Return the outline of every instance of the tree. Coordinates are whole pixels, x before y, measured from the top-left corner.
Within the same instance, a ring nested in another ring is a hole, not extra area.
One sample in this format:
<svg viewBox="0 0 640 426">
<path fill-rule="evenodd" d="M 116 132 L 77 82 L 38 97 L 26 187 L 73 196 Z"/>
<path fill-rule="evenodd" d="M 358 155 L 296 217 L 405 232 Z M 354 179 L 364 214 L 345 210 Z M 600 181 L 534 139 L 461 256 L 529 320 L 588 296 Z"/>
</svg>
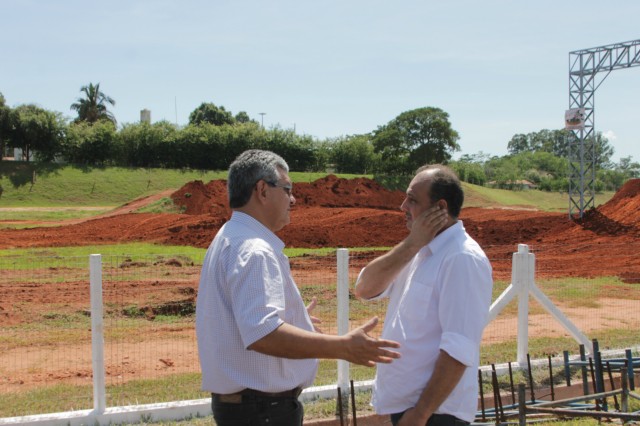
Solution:
<svg viewBox="0 0 640 426">
<path fill-rule="evenodd" d="M 552 145 L 551 149 L 546 151 L 553 153 L 556 156 L 565 158 L 569 156 L 568 143 L 569 139 L 570 131 L 562 129 L 560 130 L 553 130 L 553 136 Z"/>
<path fill-rule="evenodd" d="M 78 98 L 77 102 L 76 102 L 71 105 L 71 109 L 76 111 L 78 115 L 76 122 L 85 121 L 91 123 L 101 120 L 109 120 L 115 125 L 117 124 L 116 120 L 112 113 L 108 111 L 107 104 L 115 107 L 115 100 L 100 91 L 100 82 L 94 86 L 91 82 L 88 86 L 81 87 L 80 91 L 85 94 L 85 98 Z"/>
<path fill-rule="evenodd" d="M 217 126 L 221 126 L 225 124 L 234 124 L 235 120 L 231 112 L 225 110 L 223 106 L 219 107 L 212 103 L 203 103 L 191 113 L 189 117 L 189 124 L 198 125 L 204 123 L 209 123 Z"/>
<path fill-rule="evenodd" d="M 116 156 L 117 142 L 117 134 L 115 126 L 106 120 L 102 120 L 92 124 L 87 122 L 73 123 L 68 127 L 66 137 L 63 143 L 63 156 L 68 162 L 92 166 L 99 165 L 113 164 Z"/>
<path fill-rule="evenodd" d="M 331 144 L 330 161 L 334 166 L 337 173 L 372 173 L 377 161 L 377 157 L 368 135 L 357 135 L 340 138 Z"/>
<path fill-rule="evenodd" d="M 483 166 L 484 164 L 491 159 L 491 155 L 482 151 L 480 151 L 474 154 L 465 154 L 461 155 L 459 161 L 463 162 L 472 163 L 478 163 Z"/>
<path fill-rule="evenodd" d="M 484 185 L 487 179 L 482 161 L 473 161 L 474 156 L 464 155 L 457 161 L 453 161 L 449 163 L 449 167 L 451 167 L 462 181 L 478 185 Z M 481 152 L 480 155 L 484 155 Z"/>
<path fill-rule="evenodd" d="M 458 133 L 451 127 L 448 114 L 439 108 L 431 107 L 425 107 L 404 112 L 387 124 L 378 128 L 373 133 L 372 141 L 376 152 L 381 154 L 384 171 L 394 173 L 410 174 L 424 164 L 447 162 L 451 157 L 453 152 L 460 149 L 457 142 L 459 138 Z"/>
<path fill-rule="evenodd" d="M 5 147 L 11 138 L 11 134 L 13 130 L 14 114 L 12 110 L 5 103 L 5 98 L 0 91 L 0 159 L 4 156 L 5 152 Z"/>
<path fill-rule="evenodd" d="M 512 155 L 517 154 L 522 152 L 526 152 L 530 151 L 529 141 L 526 135 L 522 134 L 515 134 L 512 138 L 508 143 L 507 148 L 508 152 Z"/>
<path fill-rule="evenodd" d="M 235 115 L 235 121 L 238 123 L 247 123 L 256 122 L 256 121 L 251 119 L 248 114 L 244 111 L 241 111 Z"/>
<path fill-rule="evenodd" d="M 611 158 L 615 151 L 613 147 L 609 144 L 608 139 L 603 136 L 601 132 L 597 132 L 595 138 L 595 163 L 598 168 L 606 169 L 610 169 L 615 166 L 611 163 Z"/>
<path fill-rule="evenodd" d="M 533 132 L 526 134 L 517 134 L 512 137 L 507 146 L 509 153 L 513 155 L 525 152 L 549 152 L 559 156 L 568 156 L 567 141 L 568 132 L 565 130 L 553 130 L 543 129 L 537 132 Z"/>
<path fill-rule="evenodd" d="M 65 129 L 65 124 L 60 114 L 45 110 L 35 105 L 30 104 L 18 106 L 15 110 L 17 114 L 17 119 L 10 145 L 23 151 L 26 161 L 30 160 L 34 151 L 38 160 L 43 161 L 52 161 L 60 151 Z"/>
<path fill-rule="evenodd" d="M 515 183 L 518 179 L 522 179 L 522 170 L 519 168 L 517 160 L 512 156 L 506 156 L 498 158 L 493 158 L 485 165 L 485 171 L 487 178 L 494 186 L 507 189 L 512 189 L 515 187 Z"/>
<path fill-rule="evenodd" d="M 260 133 L 264 138 L 262 147 L 275 153 L 287 159 L 290 170 L 295 171 L 304 171 L 313 170 L 316 165 L 314 151 L 314 141 L 312 137 L 307 135 L 298 135 L 291 129 L 283 129 L 279 126 L 275 126 L 267 131 L 261 129 Z"/>
<path fill-rule="evenodd" d="M 640 177 L 640 163 L 634 162 L 632 156 L 628 156 L 620 159 L 619 163 L 616 168 L 624 173 L 631 178 L 636 178 Z"/>
<path fill-rule="evenodd" d="M 167 121 L 160 121 L 152 124 L 146 122 L 129 124 L 125 124 L 118 134 L 117 142 L 121 143 L 117 153 L 120 157 L 119 161 L 129 166 L 140 167 L 156 167 L 175 166 L 175 162 L 183 155 L 173 144 L 177 136 L 178 129 L 172 124 Z"/>
</svg>

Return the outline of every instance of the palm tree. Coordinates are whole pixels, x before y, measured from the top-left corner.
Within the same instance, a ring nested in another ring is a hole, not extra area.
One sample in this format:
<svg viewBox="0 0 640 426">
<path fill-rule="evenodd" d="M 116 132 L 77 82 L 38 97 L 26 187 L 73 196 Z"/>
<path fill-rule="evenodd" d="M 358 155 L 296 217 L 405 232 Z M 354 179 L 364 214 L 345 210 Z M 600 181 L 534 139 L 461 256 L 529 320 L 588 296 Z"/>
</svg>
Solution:
<svg viewBox="0 0 640 426">
<path fill-rule="evenodd" d="M 71 109 L 77 111 L 78 117 L 75 122 L 84 121 L 91 123 L 101 120 L 108 120 L 116 124 L 116 120 L 112 113 L 107 110 L 107 103 L 115 107 L 115 100 L 100 91 L 100 82 L 94 86 L 91 82 L 88 86 L 83 86 L 79 91 L 84 92 L 85 96 L 84 98 L 78 98 L 77 102 L 76 102 L 71 105 Z"/>
</svg>

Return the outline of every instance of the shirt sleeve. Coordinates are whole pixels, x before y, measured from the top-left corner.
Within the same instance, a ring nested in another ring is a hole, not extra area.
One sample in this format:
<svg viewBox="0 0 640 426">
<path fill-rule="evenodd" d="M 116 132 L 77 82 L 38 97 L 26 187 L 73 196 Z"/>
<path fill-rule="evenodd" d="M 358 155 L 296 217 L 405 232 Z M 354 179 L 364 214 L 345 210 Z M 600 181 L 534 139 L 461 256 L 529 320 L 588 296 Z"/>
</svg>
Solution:
<svg viewBox="0 0 640 426">
<path fill-rule="evenodd" d="M 479 352 L 482 335 L 487 319 L 491 300 L 492 284 L 492 273 L 490 264 L 486 258 L 471 254 L 459 254 L 444 262 L 441 272 L 441 278 L 440 301 L 438 311 L 443 333 L 441 338 L 440 349 L 444 350 L 452 357 L 467 366 L 473 365 L 479 357 Z"/>
<path fill-rule="evenodd" d="M 394 286 L 394 285 L 397 280 L 397 278 L 391 282 L 383 292 L 375 296 L 365 299 L 363 300 L 372 301 L 377 301 L 389 297 L 391 290 Z M 365 266 L 360 272 L 356 280 L 356 284 L 355 285 L 357 286 L 360 280 L 362 274 L 366 268 Z"/>
<path fill-rule="evenodd" d="M 281 268 L 273 254 L 266 250 L 256 250 L 255 246 L 250 250 L 240 252 L 234 268 L 230 270 L 228 280 L 231 287 L 230 293 L 234 316 L 245 348 L 277 329 L 283 322 L 285 305 L 284 284 Z"/>
</svg>

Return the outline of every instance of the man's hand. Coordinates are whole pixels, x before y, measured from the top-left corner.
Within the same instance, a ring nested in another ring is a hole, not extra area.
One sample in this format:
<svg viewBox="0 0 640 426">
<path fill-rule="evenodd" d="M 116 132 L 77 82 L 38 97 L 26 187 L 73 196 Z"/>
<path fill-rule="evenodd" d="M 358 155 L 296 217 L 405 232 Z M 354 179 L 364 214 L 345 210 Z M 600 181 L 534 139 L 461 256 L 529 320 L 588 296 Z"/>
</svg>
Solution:
<svg viewBox="0 0 640 426">
<path fill-rule="evenodd" d="M 435 366 L 433 375 L 423 390 L 418 401 L 414 407 L 407 410 L 400 420 L 398 426 L 424 425 L 433 414 L 449 396 L 462 377 L 467 367 L 463 364 L 452 357 L 445 350 L 440 350 Z"/>
<path fill-rule="evenodd" d="M 370 262 L 361 272 L 356 285 L 355 294 L 358 298 L 369 299 L 378 296 L 384 292 L 400 272 L 411 260 L 419 250 L 427 244 L 449 223 L 447 211 L 436 205 L 426 210 L 411 220 L 412 222 L 410 234 L 400 243 L 388 252 Z"/>
<path fill-rule="evenodd" d="M 447 225 L 448 217 L 447 210 L 437 205 L 431 207 L 412 219 L 412 221 L 410 233 L 406 240 L 411 245 L 415 247 L 422 247 L 431 242 L 436 235 Z"/>
<path fill-rule="evenodd" d="M 426 425 L 428 420 L 430 416 L 426 418 L 418 413 L 418 411 L 414 408 L 410 408 L 404 413 L 397 424 L 397 426 L 409 426 L 422 425 Z"/>
<path fill-rule="evenodd" d="M 314 330 L 319 333 L 324 334 L 323 331 L 316 325 L 322 323 L 321 319 L 311 315 L 311 313 L 315 308 L 317 305 L 317 298 L 313 297 L 310 303 L 306 307 L 307 313 L 308 313 L 312 323 L 314 327 Z"/>
<path fill-rule="evenodd" d="M 387 340 L 381 340 L 370 337 L 367 333 L 374 329 L 378 322 L 378 318 L 374 317 L 365 324 L 348 333 L 345 337 L 347 338 L 347 354 L 345 358 L 348 361 L 357 364 L 372 367 L 377 363 L 390 363 L 395 359 L 400 358 L 400 353 L 383 348 L 399 348 L 400 346 L 398 342 Z"/>
</svg>

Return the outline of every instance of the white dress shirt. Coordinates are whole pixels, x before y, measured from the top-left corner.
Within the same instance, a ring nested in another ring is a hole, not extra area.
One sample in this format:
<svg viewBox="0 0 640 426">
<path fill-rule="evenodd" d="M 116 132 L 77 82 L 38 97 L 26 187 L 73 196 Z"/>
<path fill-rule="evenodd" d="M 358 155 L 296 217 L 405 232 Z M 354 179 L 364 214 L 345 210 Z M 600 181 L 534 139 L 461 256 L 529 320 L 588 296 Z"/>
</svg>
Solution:
<svg viewBox="0 0 640 426">
<path fill-rule="evenodd" d="M 250 215 L 234 211 L 230 220 L 221 228 L 208 249 L 202 268 L 196 308 L 196 328 L 202 376 L 202 388 L 206 391 L 222 394 L 234 393 L 249 388 L 265 392 L 278 392 L 312 385 L 317 369 L 317 359 L 298 360 L 275 357 L 246 349 L 253 343 L 271 333 L 284 322 L 308 331 L 313 331 L 313 326 L 297 287 L 291 276 L 288 259 L 283 252 L 284 244 L 278 237 Z"/>
<path fill-rule="evenodd" d="M 462 222 L 458 221 L 421 249 L 387 289 L 377 298 L 386 297 L 390 298 L 381 338 L 399 341 L 402 357 L 389 364 L 378 364 L 372 403 L 379 414 L 398 413 L 415 406 L 422 392 L 433 373 L 436 360 L 441 349 L 467 367 L 461 380 L 449 396 L 435 412 L 441 414 L 449 414 L 467 421 L 473 421 L 477 409 L 479 349 L 483 330 L 487 320 L 492 293 L 492 269 L 489 261 L 480 246 L 465 232 Z"/>
</svg>

